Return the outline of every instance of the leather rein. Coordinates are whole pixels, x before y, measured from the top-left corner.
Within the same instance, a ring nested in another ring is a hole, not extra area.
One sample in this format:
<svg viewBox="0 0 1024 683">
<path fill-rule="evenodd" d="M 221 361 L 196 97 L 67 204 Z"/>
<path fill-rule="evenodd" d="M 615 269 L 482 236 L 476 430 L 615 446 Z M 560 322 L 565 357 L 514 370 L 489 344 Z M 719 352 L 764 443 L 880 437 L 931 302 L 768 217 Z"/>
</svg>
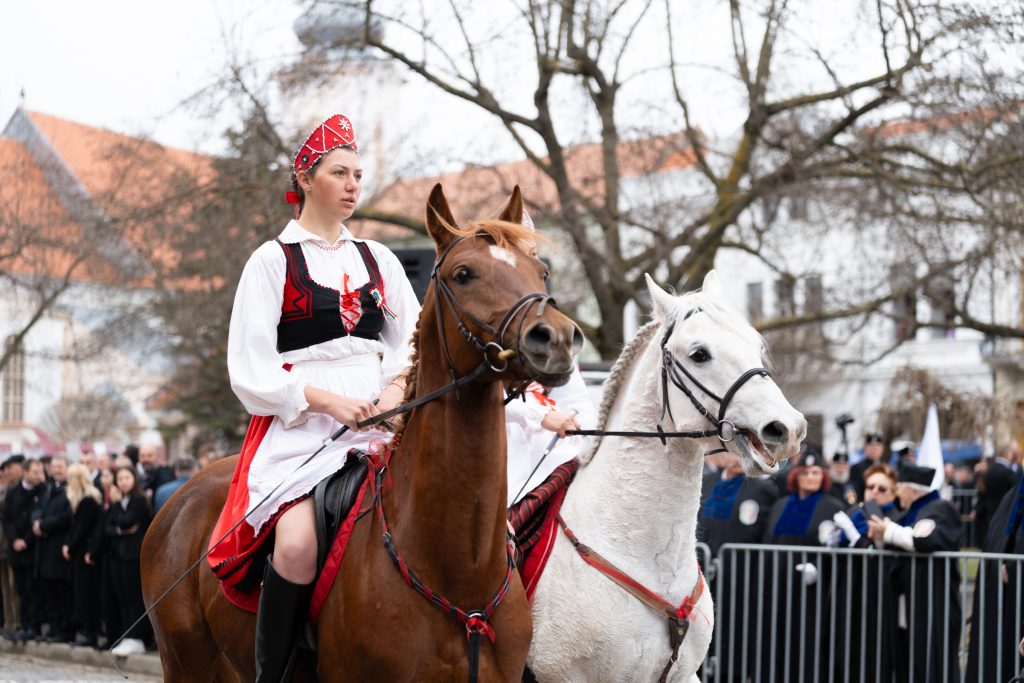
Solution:
<svg viewBox="0 0 1024 683">
<path fill-rule="evenodd" d="M 729 405 L 736 393 L 748 381 L 757 376 L 771 377 L 770 371 L 763 367 L 749 369 L 739 376 L 721 397 L 702 384 L 666 346 L 675 328 L 675 320 L 668 327 L 660 343 L 662 355 L 661 371 L 662 405 L 660 417 L 654 431 L 615 430 L 568 430 L 566 435 L 601 436 L 624 436 L 642 438 L 659 438 L 664 446 L 669 438 L 702 438 L 717 437 L 723 446 L 704 454 L 708 455 L 727 451 L 725 444 L 734 440 L 738 432 L 735 423 L 725 417 Z M 669 382 L 684 393 L 699 413 L 713 425 L 714 429 L 691 431 L 665 432 L 661 425 L 666 414 L 674 421 L 669 401 L 668 390 Z M 720 405 L 717 415 L 705 406 L 686 383 L 686 379 Z M 701 309 L 696 309 L 683 316 L 684 321 Z"/>
</svg>

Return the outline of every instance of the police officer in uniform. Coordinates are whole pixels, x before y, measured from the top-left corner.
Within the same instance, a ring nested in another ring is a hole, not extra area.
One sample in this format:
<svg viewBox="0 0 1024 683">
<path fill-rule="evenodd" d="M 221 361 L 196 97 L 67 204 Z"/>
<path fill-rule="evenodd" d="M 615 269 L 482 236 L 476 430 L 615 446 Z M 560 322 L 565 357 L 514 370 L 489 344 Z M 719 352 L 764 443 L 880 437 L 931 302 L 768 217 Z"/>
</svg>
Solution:
<svg viewBox="0 0 1024 683">
<path fill-rule="evenodd" d="M 760 543 L 765 533 L 768 515 L 778 496 L 774 481 L 744 476 L 741 457 L 730 452 L 718 456 L 721 468 L 716 479 L 712 480 L 710 490 L 704 492 L 705 498 L 698 523 L 698 539 L 708 544 L 714 557 L 718 557 L 720 548 L 727 543 Z M 719 668 L 723 681 L 742 681 L 743 674 L 753 672 L 754 643 L 749 626 L 747 639 L 742 637 L 743 625 L 749 623 L 747 604 L 741 598 L 735 600 L 728 589 L 716 601 L 716 617 L 722 625 L 722 638 Z M 750 574 L 742 552 L 726 556 L 716 579 L 726 581 L 726 585 L 740 587 L 747 585 Z M 740 655 L 745 651 L 747 663 L 745 672 Z M 718 643 L 712 643 L 710 651 L 717 651 Z"/>
<path fill-rule="evenodd" d="M 961 613 L 958 596 L 960 578 L 956 563 L 919 557 L 897 559 L 892 565 L 889 576 L 894 599 L 889 601 L 892 614 L 882 623 L 891 629 L 889 636 L 896 638 L 892 651 L 898 681 L 941 682 L 949 673 L 958 671 Z M 884 540 L 885 548 L 920 554 L 958 550 L 961 533 L 961 516 L 952 504 L 940 498 L 938 489 L 932 485 L 936 470 L 907 462 L 900 470 L 897 496 L 904 511 L 894 520 L 872 516 L 869 521 L 870 537 Z M 900 595 L 906 603 L 905 611 L 899 609 Z"/>
<path fill-rule="evenodd" d="M 762 656 L 761 680 L 826 680 L 830 666 L 826 655 L 815 655 L 815 642 L 827 642 L 831 615 L 828 608 L 834 562 L 831 554 L 812 552 L 815 547 L 825 546 L 835 530 L 834 516 L 845 506 L 827 494 L 832 485 L 822 456 L 815 448 L 809 447 L 795 459 L 787 478 L 787 489 L 791 494 L 775 503 L 769 515 L 764 542 L 773 545 L 810 546 L 809 552 L 783 552 L 766 555 L 765 568 L 766 614 L 760 616 L 766 634 L 790 634 L 789 650 L 779 647 L 772 671 L 769 657 Z M 808 634 L 815 634 L 815 639 L 800 640 L 801 629 Z M 773 618 L 769 606 L 773 601 L 777 609 Z M 772 647 L 770 637 L 762 647 Z"/>
<path fill-rule="evenodd" d="M 720 547 L 727 543 L 759 543 L 765 534 L 768 515 L 777 498 L 775 485 L 769 480 L 748 477 L 743 473 L 741 457 L 732 453 L 722 454 L 723 467 L 707 496 L 701 512 L 698 533 L 700 540 L 708 544 L 713 556 L 717 557 Z"/>
<path fill-rule="evenodd" d="M 857 492 L 857 501 L 864 501 L 864 477 L 868 468 L 877 463 L 883 461 L 882 457 L 885 449 L 884 440 L 881 434 L 877 432 L 870 432 L 865 436 L 864 459 L 852 466 L 850 470 L 850 477 Z"/>
<path fill-rule="evenodd" d="M 851 478 L 851 468 L 849 464 L 849 456 L 844 450 L 835 453 L 829 466 L 829 472 L 832 485 L 827 493 L 841 503 L 844 508 L 849 508 L 857 504 L 859 498 L 857 489 Z"/>
</svg>

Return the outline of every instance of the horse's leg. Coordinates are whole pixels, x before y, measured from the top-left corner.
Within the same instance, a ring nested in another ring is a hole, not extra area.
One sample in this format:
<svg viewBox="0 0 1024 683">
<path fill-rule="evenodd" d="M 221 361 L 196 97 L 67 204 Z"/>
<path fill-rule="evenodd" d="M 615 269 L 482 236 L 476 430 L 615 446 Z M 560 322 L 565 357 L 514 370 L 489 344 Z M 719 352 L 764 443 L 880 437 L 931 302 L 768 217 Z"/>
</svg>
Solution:
<svg viewBox="0 0 1024 683">
<path fill-rule="evenodd" d="M 141 554 L 143 591 L 147 606 L 151 606 L 205 552 L 210 532 L 223 505 L 234 466 L 234 457 L 210 465 L 188 482 L 155 518 L 146 535 Z M 221 653 L 222 644 L 237 641 L 236 635 L 218 639 L 212 628 L 211 617 L 231 612 L 235 620 L 239 612 L 222 597 L 216 579 L 205 563 L 201 564 L 154 607 L 151 616 L 166 682 L 194 683 L 229 679 L 217 674 L 226 665 Z"/>
</svg>

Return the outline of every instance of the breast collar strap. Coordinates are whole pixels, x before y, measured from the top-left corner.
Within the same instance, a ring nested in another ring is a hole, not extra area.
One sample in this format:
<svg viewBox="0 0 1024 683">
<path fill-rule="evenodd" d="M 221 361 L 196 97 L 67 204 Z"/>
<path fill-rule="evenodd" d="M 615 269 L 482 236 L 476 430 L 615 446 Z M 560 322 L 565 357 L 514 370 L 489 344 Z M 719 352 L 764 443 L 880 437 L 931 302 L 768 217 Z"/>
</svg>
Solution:
<svg viewBox="0 0 1024 683">
<path fill-rule="evenodd" d="M 747 381 L 758 376 L 770 377 L 770 372 L 762 367 L 749 369 L 739 376 L 730 386 L 721 398 L 702 384 L 667 348 L 667 343 L 674 330 L 674 320 L 668 327 L 661 341 L 662 357 L 662 409 L 659 421 L 659 428 L 666 414 L 674 421 L 669 402 L 668 391 L 669 381 L 686 395 L 698 412 L 702 415 L 716 428 L 717 436 L 723 447 L 711 453 L 725 452 L 725 443 L 730 442 L 735 438 L 737 432 L 736 425 L 725 417 L 729 405 L 736 393 Z M 696 396 L 684 380 L 687 379 L 709 397 L 719 403 L 719 411 L 715 416 Z"/>
</svg>

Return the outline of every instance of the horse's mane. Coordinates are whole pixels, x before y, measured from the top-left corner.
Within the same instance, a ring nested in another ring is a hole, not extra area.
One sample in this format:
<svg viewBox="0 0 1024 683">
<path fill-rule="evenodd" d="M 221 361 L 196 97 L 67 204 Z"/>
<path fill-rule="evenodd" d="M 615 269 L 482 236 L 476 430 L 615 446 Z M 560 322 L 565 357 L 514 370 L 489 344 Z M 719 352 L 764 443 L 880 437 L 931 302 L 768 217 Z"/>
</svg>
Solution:
<svg viewBox="0 0 1024 683">
<path fill-rule="evenodd" d="M 597 422 L 597 430 L 605 429 L 607 421 L 622 384 L 637 357 L 646 349 L 648 343 L 660 326 L 660 322 L 656 320 L 651 320 L 639 329 L 631 341 L 626 345 L 613 366 L 603 388 L 601 404 L 599 410 Z M 600 438 L 593 440 L 591 448 L 579 455 L 577 459 L 582 466 L 589 463 L 600 444 Z"/>
<path fill-rule="evenodd" d="M 536 234 L 533 229 L 521 224 L 495 219 L 486 219 L 468 223 L 463 227 L 452 226 L 444 224 L 448 231 L 459 237 L 466 237 L 483 232 L 493 239 L 496 245 L 503 248 L 513 247 L 521 250 L 525 250 L 526 245 L 535 242 Z"/>
<path fill-rule="evenodd" d="M 483 232 L 493 239 L 496 245 L 502 248 L 514 247 L 522 250 L 526 245 L 536 240 L 533 229 L 520 224 L 494 219 L 489 219 L 469 223 L 464 227 L 451 226 L 445 223 L 444 227 L 453 234 L 459 237 L 466 237 Z M 403 403 L 411 401 L 415 396 L 419 362 L 419 342 L 421 331 L 420 324 L 422 320 L 422 314 L 418 319 L 410 341 L 412 350 Z M 405 416 L 395 436 L 400 436 L 409 416 Z"/>
</svg>

